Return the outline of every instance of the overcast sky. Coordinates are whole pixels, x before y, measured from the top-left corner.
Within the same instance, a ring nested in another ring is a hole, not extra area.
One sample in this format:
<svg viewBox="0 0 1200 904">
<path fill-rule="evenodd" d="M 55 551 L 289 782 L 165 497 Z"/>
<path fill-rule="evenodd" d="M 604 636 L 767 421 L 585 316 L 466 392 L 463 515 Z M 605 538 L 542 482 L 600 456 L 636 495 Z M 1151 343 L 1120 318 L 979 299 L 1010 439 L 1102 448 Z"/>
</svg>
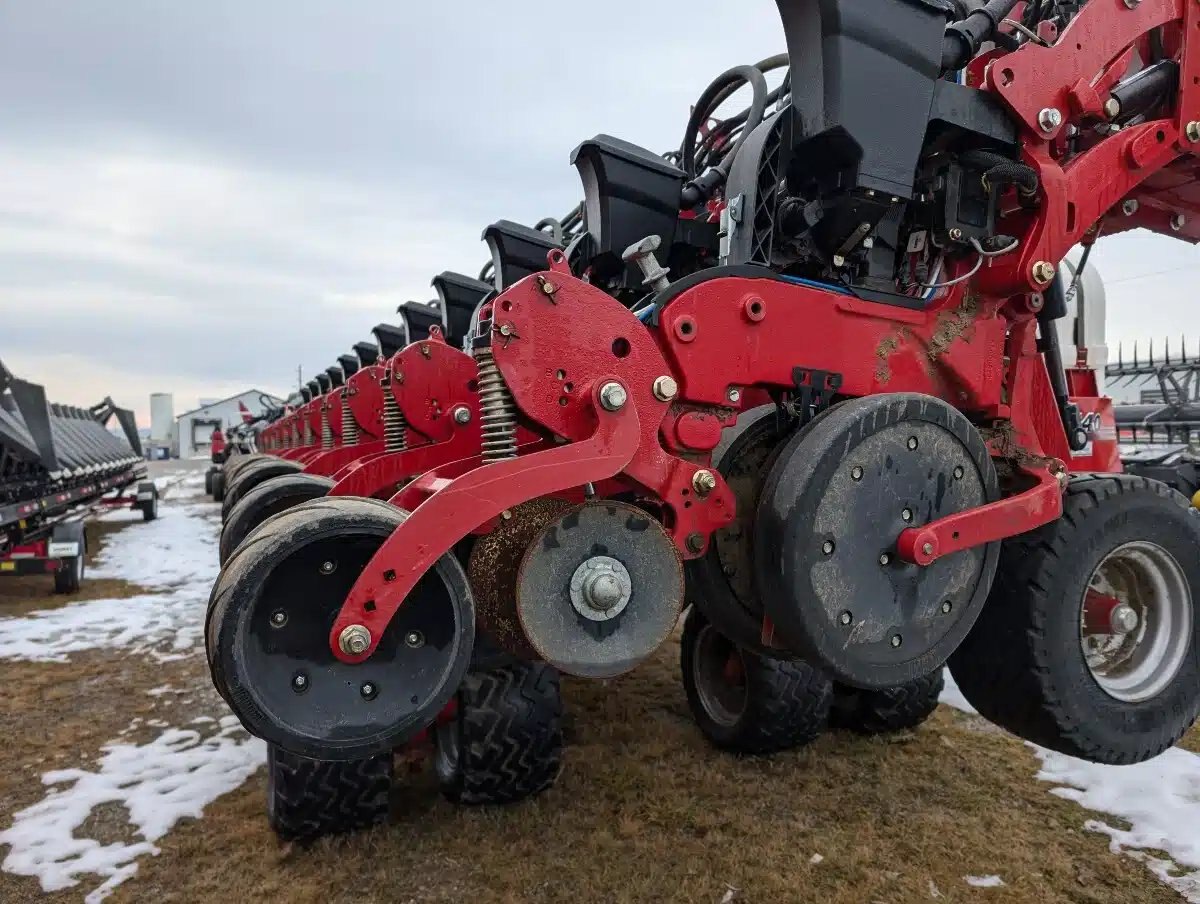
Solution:
<svg viewBox="0 0 1200 904">
<path fill-rule="evenodd" d="M 295 385 L 295 368 L 324 369 L 404 301 L 432 298 L 429 280 L 442 269 L 476 272 L 487 254 L 479 238 L 483 226 L 502 217 L 527 222 L 566 212 L 581 193 L 568 153 L 580 140 L 604 131 L 657 150 L 678 145 L 689 105 L 718 71 L 783 50 L 774 3 L 618 0 L 597 4 L 468 0 L 437 3 L 379 0 L 211 0 L 203 2 L 38 0 L 0 4 L 0 359 L 18 376 L 45 384 L 53 400 L 86 405 L 109 393 L 147 420 L 150 392 L 173 392 L 177 413 L 193 406 L 197 397 L 229 395 L 250 387 L 284 394 Z M 1109 343 L 1189 333 L 1200 347 L 1200 309 L 1191 286 L 1200 274 L 1200 250 L 1149 234 L 1103 240 L 1093 257 L 1109 284 Z"/>
</svg>

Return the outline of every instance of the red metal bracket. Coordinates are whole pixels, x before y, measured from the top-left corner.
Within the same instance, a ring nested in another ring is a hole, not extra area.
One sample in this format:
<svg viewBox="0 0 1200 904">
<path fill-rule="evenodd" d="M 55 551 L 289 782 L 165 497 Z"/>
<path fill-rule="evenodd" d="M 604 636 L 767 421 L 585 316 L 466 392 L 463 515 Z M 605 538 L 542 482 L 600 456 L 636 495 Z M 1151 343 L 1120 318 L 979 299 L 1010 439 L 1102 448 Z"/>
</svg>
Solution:
<svg viewBox="0 0 1200 904">
<path fill-rule="evenodd" d="M 593 392 L 593 405 L 597 426 L 591 438 L 481 467 L 431 489 L 435 490 L 382 545 L 357 579 L 329 633 L 331 652 L 342 662 L 357 663 L 369 658 L 391 619 L 424 573 L 478 525 L 523 502 L 580 485 L 610 478 L 623 470 L 639 447 L 640 425 L 636 406 L 628 405 L 618 412 L 605 412 L 597 397 L 598 387 Z M 364 625 L 371 635 L 370 645 L 361 655 L 353 656 L 342 651 L 338 641 L 341 632 L 350 625 Z"/>
<path fill-rule="evenodd" d="M 942 518 L 921 527 L 904 529 L 897 541 L 897 554 L 906 561 L 923 566 L 949 554 L 1006 538 L 1035 529 L 1060 517 L 1063 510 L 1062 497 L 1063 483 L 1057 474 L 1065 475 L 1065 470 L 1055 473 L 1049 466 L 1022 470 L 1037 479 L 1036 485 L 1028 490 L 986 505 Z"/>
</svg>

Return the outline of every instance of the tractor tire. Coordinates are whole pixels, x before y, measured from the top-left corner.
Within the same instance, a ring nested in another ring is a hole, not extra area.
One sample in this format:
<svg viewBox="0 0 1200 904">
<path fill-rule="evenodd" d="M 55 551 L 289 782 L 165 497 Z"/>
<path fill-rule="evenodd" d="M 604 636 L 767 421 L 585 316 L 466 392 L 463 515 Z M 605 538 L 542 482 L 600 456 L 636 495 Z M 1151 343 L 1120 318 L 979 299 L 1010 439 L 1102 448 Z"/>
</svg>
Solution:
<svg viewBox="0 0 1200 904">
<path fill-rule="evenodd" d="M 294 473 L 272 478 L 255 487 L 243 496 L 231 509 L 221 531 L 219 545 L 219 561 L 222 566 L 246 537 L 269 517 L 308 501 L 326 496 L 335 483 L 331 479 L 303 473 Z"/>
<path fill-rule="evenodd" d="M 393 778 L 393 758 L 391 754 L 382 754 L 361 760 L 345 762 L 330 762 L 308 759 L 288 752 L 274 745 L 269 745 L 267 763 L 267 810 L 269 824 L 281 841 L 309 843 L 322 837 L 362 830 L 386 821 L 389 813 L 389 795 Z"/>
<path fill-rule="evenodd" d="M 434 765 L 443 795 L 454 802 L 472 806 L 515 803 L 552 787 L 560 771 L 562 748 L 562 708 L 558 671 L 543 663 L 521 663 L 489 671 L 468 673 L 457 694 L 457 710 L 453 718 L 437 725 L 434 734 L 435 752 Z"/>
<path fill-rule="evenodd" d="M 220 503 L 223 502 L 225 491 L 225 484 L 226 476 L 224 472 L 218 472 L 213 475 L 211 494 L 214 502 Z"/>
<path fill-rule="evenodd" d="M 980 620 L 950 660 L 951 673 L 968 701 L 986 718 L 1028 741 L 1075 757 L 1106 764 L 1130 764 L 1150 759 L 1174 744 L 1200 715 L 1200 517 L 1183 496 L 1159 482 L 1126 475 L 1075 477 L 1068 486 L 1062 518 L 1029 533 L 1004 541 L 998 576 Z M 1135 609 L 1134 625 L 1103 631 L 1081 627 L 1092 618 L 1093 590 L 1103 600 Z"/>
<path fill-rule="evenodd" d="M 285 460 L 268 458 L 247 465 L 229 478 L 225 488 L 225 495 L 222 504 L 222 520 L 227 521 L 234 506 L 247 494 L 256 487 L 273 478 L 287 474 L 293 474 L 302 471 L 302 466 L 298 463 Z"/>
<path fill-rule="evenodd" d="M 940 668 L 935 672 L 902 685 L 875 691 L 866 691 L 839 685 L 835 685 L 835 698 L 831 721 L 834 726 L 867 735 L 884 734 L 915 729 L 928 720 L 936 709 L 944 686 L 944 670 Z"/>
<path fill-rule="evenodd" d="M 833 682 L 819 669 L 803 661 L 779 660 L 742 648 L 724 636 L 693 605 L 686 618 L 681 641 L 681 671 L 688 704 L 702 733 L 717 748 L 739 754 L 766 755 L 796 748 L 816 740 L 828 724 L 833 698 Z M 736 664 L 736 675 L 731 677 L 726 673 L 731 664 Z"/>
<path fill-rule="evenodd" d="M 67 594 L 79 592 L 85 573 L 87 545 L 85 528 L 82 522 L 74 522 L 57 525 L 51 532 L 51 543 L 76 543 L 77 554 L 63 558 L 59 569 L 54 572 L 54 589 L 56 594 Z"/>
</svg>

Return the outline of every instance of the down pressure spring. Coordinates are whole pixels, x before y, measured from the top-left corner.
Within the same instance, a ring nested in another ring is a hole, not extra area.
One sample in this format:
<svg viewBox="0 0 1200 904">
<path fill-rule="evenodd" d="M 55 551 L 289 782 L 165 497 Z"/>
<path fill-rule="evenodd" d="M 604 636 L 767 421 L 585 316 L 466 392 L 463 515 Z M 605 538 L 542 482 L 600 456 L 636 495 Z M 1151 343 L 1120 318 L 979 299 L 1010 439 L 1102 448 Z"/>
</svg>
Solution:
<svg viewBox="0 0 1200 904">
<path fill-rule="evenodd" d="M 407 423 L 393 393 L 393 372 L 388 368 L 382 380 L 383 397 L 384 401 L 383 412 L 383 420 L 385 443 L 385 451 L 390 452 L 398 452 L 407 449 Z"/>
<path fill-rule="evenodd" d="M 350 391 L 348 387 L 343 393 L 341 400 L 342 422 L 342 437 L 343 445 L 350 446 L 357 445 L 359 440 L 358 428 L 348 401 Z"/>
<path fill-rule="evenodd" d="M 482 443 L 482 458 L 485 463 L 500 461 L 516 457 L 516 406 L 511 394 L 496 364 L 490 347 L 475 348 L 475 356 L 479 371 Z"/>
</svg>

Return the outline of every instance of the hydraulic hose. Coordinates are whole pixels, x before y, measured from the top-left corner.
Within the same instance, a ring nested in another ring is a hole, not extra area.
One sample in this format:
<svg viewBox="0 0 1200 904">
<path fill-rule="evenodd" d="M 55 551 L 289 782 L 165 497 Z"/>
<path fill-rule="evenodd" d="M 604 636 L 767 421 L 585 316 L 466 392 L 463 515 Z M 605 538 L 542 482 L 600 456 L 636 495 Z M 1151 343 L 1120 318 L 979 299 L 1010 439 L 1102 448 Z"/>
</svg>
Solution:
<svg viewBox="0 0 1200 904">
<path fill-rule="evenodd" d="M 681 161 L 689 179 L 682 192 L 681 206 L 689 208 L 706 201 L 728 176 L 728 170 L 750 131 L 749 123 L 761 123 L 767 104 L 768 90 L 764 72 L 753 66 L 744 65 L 732 68 L 721 75 L 707 88 L 693 109 L 680 151 Z M 695 173 L 696 134 L 715 106 L 714 101 L 726 90 L 743 82 L 752 86 L 753 100 L 747 116 L 747 128 L 743 129 L 733 146 L 720 163 L 700 176 Z"/>
</svg>

